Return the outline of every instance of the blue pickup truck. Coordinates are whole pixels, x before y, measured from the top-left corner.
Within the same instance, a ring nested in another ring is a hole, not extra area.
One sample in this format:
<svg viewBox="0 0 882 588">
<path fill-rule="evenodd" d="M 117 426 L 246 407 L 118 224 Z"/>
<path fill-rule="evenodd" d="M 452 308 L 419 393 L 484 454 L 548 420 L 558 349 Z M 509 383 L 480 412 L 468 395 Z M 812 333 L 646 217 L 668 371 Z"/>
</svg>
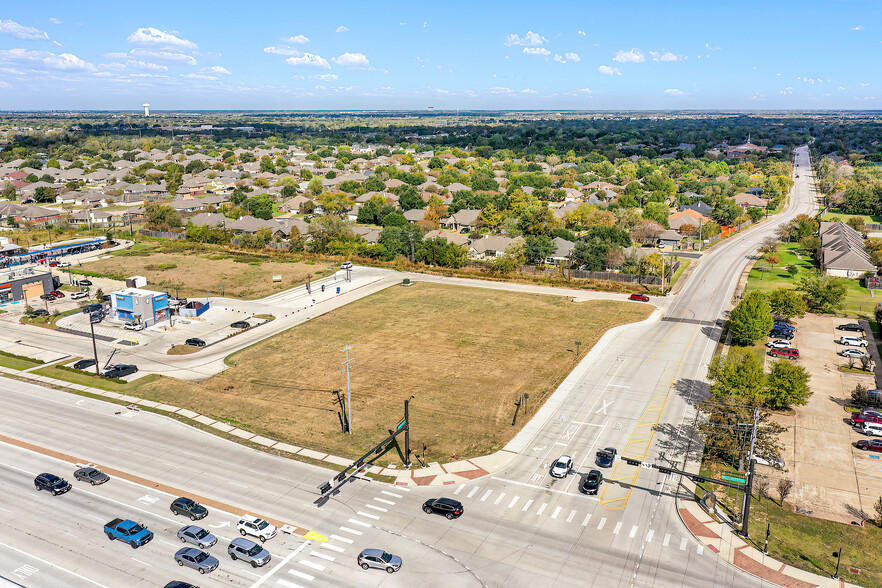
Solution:
<svg viewBox="0 0 882 588">
<path fill-rule="evenodd" d="M 131 520 L 125 520 L 117 518 L 108 523 L 104 527 L 105 533 L 110 540 L 119 540 L 128 543 L 134 550 L 152 540 L 154 536 L 152 532 L 139 524 Z"/>
</svg>

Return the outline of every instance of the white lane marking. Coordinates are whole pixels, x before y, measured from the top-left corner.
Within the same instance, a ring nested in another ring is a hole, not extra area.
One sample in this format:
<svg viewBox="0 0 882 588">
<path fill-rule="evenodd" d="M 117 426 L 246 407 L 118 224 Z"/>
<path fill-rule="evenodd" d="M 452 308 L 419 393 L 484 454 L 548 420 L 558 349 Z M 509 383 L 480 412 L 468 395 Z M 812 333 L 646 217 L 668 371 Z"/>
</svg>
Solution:
<svg viewBox="0 0 882 588">
<path fill-rule="evenodd" d="M 142 503 L 148 506 L 155 504 L 160 498 L 150 495 L 145 495 L 137 499 L 137 501 Z"/>
<path fill-rule="evenodd" d="M 348 522 L 369 528 L 373 526 L 372 525 L 368 523 L 355 519 L 350 518 L 349 520 L 348 518 Z"/>
<path fill-rule="evenodd" d="M 295 584 L 282 579 L 280 579 L 275 582 L 279 585 L 283 586 L 285 588 L 303 588 L 301 585 Z"/>
<path fill-rule="evenodd" d="M 654 535 L 654 530 L 649 530 L 646 537 L 646 541 L 647 543 L 651 543 Z"/>
<path fill-rule="evenodd" d="M 24 555 L 40 562 L 67 573 L 77 578 L 94 585 L 103 588 L 110 588 L 106 586 L 88 578 L 66 569 L 58 565 L 33 555 L 4 543 L 0 542 L 0 546 Z"/>
<path fill-rule="evenodd" d="M 532 484 L 496 477 L 490 477 L 492 479 L 510 484 L 514 484 L 540 490 L 544 492 L 552 492 L 572 496 L 573 494 L 564 490 L 559 490 L 545 487 L 538 485 Z M 596 496 L 590 496 L 582 495 L 582 499 L 588 499 L 597 501 L 600 499 Z M 540 480 L 544 475 L 537 475 Z"/>
<path fill-rule="evenodd" d="M 86 515 L 97 520 L 105 520 L 103 519 L 107 517 L 100 517 L 95 515 L 89 514 Z"/>
<path fill-rule="evenodd" d="M 607 415 L 607 408 L 613 404 L 613 401 L 608 402 L 604 399 L 602 399 L 602 407 L 597 410 L 596 410 L 594 414 L 598 414 L 601 412 L 605 415 Z"/>
<path fill-rule="evenodd" d="M 277 565 L 272 568 L 255 582 L 250 588 L 257 588 L 265 582 L 275 573 L 289 562 L 311 543 L 309 541 L 305 541 L 283 559 L 280 564 Z M 312 575 L 305 579 L 313 580 Z"/>
<path fill-rule="evenodd" d="M 671 538 L 670 534 L 665 534 L 665 536 L 663 540 L 663 546 L 665 547 L 669 546 L 670 538 Z"/>
<path fill-rule="evenodd" d="M 383 512 L 388 512 L 388 509 L 369 504 L 365 504 L 365 507 L 368 508 L 378 511 Z"/>
<path fill-rule="evenodd" d="M 315 569 L 319 571 L 324 571 L 326 566 L 319 564 L 304 559 L 299 560 L 299 562 L 302 565 Z"/>
<path fill-rule="evenodd" d="M 495 499 L 494 505 L 498 505 L 499 503 L 505 495 L 505 493 L 500 493 L 496 500 Z"/>
<path fill-rule="evenodd" d="M 58 531 L 64 534 L 68 535 L 74 538 L 77 538 L 77 536 L 73 534 L 63 530 L 60 530 Z"/>
<path fill-rule="evenodd" d="M 587 526 L 591 516 L 590 512 L 588 515 L 587 513 L 581 525 L 582 527 Z"/>
<path fill-rule="evenodd" d="M 614 534 L 618 534 L 619 533 L 623 523 L 621 521 L 617 523 L 613 532 Z"/>
<path fill-rule="evenodd" d="M 566 521 L 567 523 L 571 522 L 574 517 L 576 513 L 576 511 L 575 510 L 571 510 L 571 512 L 568 516 Z"/>
<path fill-rule="evenodd" d="M 687 538 L 683 538 L 681 541 L 680 548 L 678 548 L 682 551 L 684 551 L 686 549 L 687 543 Z"/>
<path fill-rule="evenodd" d="M 171 543 L 173 542 L 166 541 L 162 539 L 158 539 L 158 541 L 170 546 L 177 548 L 179 547 L 179 544 Z"/>
<path fill-rule="evenodd" d="M 639 528 L 635 525 L 634 525 L 629 533 L 629 538 L 634 538 L 638 529 Z"/>
<path fill-rule="evenodd" d="M 480 488 L 476 486 L 477 487 L 472 488 L 472 490 L 468 493 L 467 498 L 472 498 L 472 497 Z"/>
<path fill-rule="evenodd" d="M 547 506 L 547 503 L 543 503 L 540 507 L 537 512 L 537 515 L 542 515 Z"/>
<path fill-rule="evenodd" d="M 552 519 L 556 519 L 562 509 L 562 507 L 558 505 L 551 516 Z"/>
<path fill-rule="evenodd" d="M 345 543 L 352 544 L 353 540 L 346 537 L 343 537 L 335 534 L 331 534 L 330 538 L 341 541 Z"/>
<path fill-rule="evenodd" d="M 375 520 L 379 520 L 380 518 L 379 516 L 368 513 L 361 511 L 357 511 L 358 516 L 362 516 Z"/>
<path fill-rule="evenodd" d="M 535 500 L 529 499 L 531 500 L 528 500 L 524 507 L 523 506 L 522 512 L 526 512 L 528 508 L 529 508 L 534 501 Z"/>
<path fill-rule="evenodd" d="M 363 532 L 346 527 L 341 526 L 340 529 L 341 530 L 348 533 L 352 534 L 359 535 L 359 536 L 363 534 Z"/>
<path fill-rule="evenodd" d="M 556 442 L 555 445 L 558 445 L 565 446 L 569 443 L 561 442 Z"/>
<path fill-rule="evenodd" d="M 338 553 L 342 553 L 345 551 L 344 548 L 325 542 L 319 545 L 320 548 L 326 549 L 338 552 Z"/>
<path fill-rule="evenodd" d="M 292 570 L 288 570 L 288 573 L 294 576 L 310 581 L 314 580 L 315 576 L 310 575 L 296 570 L 290 569 Z"/>
<path fill-rule="evenodd" d="M 131 559 L 133 560 L 149 567 L 154 567 L 153 565 L 133 557 Z"/>
<path fill-rule="evenodd" d="M 597 530 L 602 530 L 604 527 L 607 520 L 606 518 L 601 518 L 601 520 L 597 528 Z"/>
<path fill-rule="evenodd" d="M 512 508 L 517 502 L 519 499 L 518 495 L 517 497 L 516 495 L 511 501 L 508 506 L 508 508 Z"/>
<path fill-rule="evenodd" d="M 608 387 L 617 387 L 626 388 L 630 388 L 630 386 L 624 385 L 611 384 L 607 384 Z"/>
<path fill-rule="evenodd" d="M 590 423 L 586 422 L 572 421 L 571 424 L 575 424 L 585 426 L 589 426 L 602 427 L 605 425 L 603 424 Z"/>
<path fill-rule="evenodd" d="M 397 498 L 401 498 L 404 496 L 399 494 L 398 494 L 384 490 L 382 490 L 381 493 L 390 496 Z"/>
<path fill-rule="evenodd" d="M 314 551 L 309 554 L 312 556 L 324 559 L 330 561 L 335 561 L 335 557 L 329 555 L 321 552 Z"/>
<path fill-rule="evenodd" d="M 702 555 L 704 546 L 700 544 L 697 547 L 696 551 L 698 555 Z"/>
<path fill-rule="evenodd" d="M 228 484 L 233 485 L 239 487 L 248 489 L 250 487 L 246 485 L 245 485 L 230 481 L 227 481 Z"/>
<path fill-rule="evenodd" d="M 492 490 L 487 490 L 480 500 L 482 502 L 486 500 L 492 492 Z"/>
<path fill-rule="evenodd" d="M 464 485 L 461 485 L 457 487 L 457 489 L 452 493 L 455 495 L 459 495 L 460 493 L 465 487 Z"/>
<path fill-rule="evenodd" d="M 384 504 L 391 505 L 395 505 L 396 503 L 395 502 L 380 498 L 377 497 L 373 497 L 373 500 Z"/>
</svg>

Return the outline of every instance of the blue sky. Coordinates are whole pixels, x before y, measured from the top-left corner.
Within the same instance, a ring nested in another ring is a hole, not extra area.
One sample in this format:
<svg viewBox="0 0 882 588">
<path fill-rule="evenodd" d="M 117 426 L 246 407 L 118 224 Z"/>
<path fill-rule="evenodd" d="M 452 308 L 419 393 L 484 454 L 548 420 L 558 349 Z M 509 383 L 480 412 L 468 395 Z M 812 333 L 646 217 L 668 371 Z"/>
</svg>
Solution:
<svg viewBox="0 0 882 588">
<path fill-rule="evenodd" d="M 881 109 L 882 100 L 882 4 L 876 0 L 724 3 L 702 2 L 387 2 L 204 1 L 90 2 L 42 0 L 37 4 L 7 2 L 0 14 L 0 110 L 49 109 L 137 109 L 146 101 L 156 110 L 213 109 L 465 109 Z"/>
</svg>

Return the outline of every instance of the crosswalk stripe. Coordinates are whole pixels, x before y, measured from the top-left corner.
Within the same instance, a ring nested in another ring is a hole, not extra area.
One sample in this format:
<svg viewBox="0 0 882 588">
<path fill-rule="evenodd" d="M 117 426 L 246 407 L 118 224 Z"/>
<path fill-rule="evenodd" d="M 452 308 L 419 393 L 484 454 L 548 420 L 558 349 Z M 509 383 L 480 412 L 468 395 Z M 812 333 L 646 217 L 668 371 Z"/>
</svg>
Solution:
<svg viewBox="0 0 882 588">
<path fill-rule="evenodd" d="M 519 497 L 517 496 L 515 496 L 510 503 L 509 502 L 508 508 L 512 508 L 519 499 Z"/>
<path fill-rule="evenodd" d="M 345 543 L 352 544 L 354 540 L 344 537 L 334 534 L 333 533 L 330 537 L 333 539 L 341 541 Z"/>
<path fill-rule="evenodd" d="M 561 506 L 557 506 L 554 512 L 551 517 L 551 518 L 556 519 L 562 509 L 562 507 Z"/>
<path fill-rule="evenodd" d="M 526 512 L 529 507 L 531 506 L 534 501 L 535 500 L 529 499 L 531 500 L 528 500 L 524 507 L 523 506 L 522 512 Z"/>
<path fill-rule="evenodd" d="M 505 493 L 500 493 L 496 500 L 495 499 L 494 505 L 498 505 L 499 503 L 505 495 Z"/>
<path fill-rule="evenodd" d="M 349 520 L 348 518 L 348 522 L 359 525 L 361 526 L 370 528 L 372 525 L 368 523 L 355 519 L 350 518 Z"/>
<path fill-rule="evenodd" d="M 663 546 L 666 547 L 669 545 L 670 537 L 671 537 L 670 534 L 665 534 L 665 536 L 663 542 Z"/>
<path fill-rule="evenodd" d="M 303 559 L 298 562 L 302 565 L 315 569 L 319 571 L 324 571 L 326 566 L 312 562 L 308 560 Z"/>
<path fill-rule="evenodd" d="M 623 524 L 621 521 L 617 523 L 613 532 L 614 534 L 618 534 Z"/>
<path fill-rule="evenodd" d="M 311 575 L 301 572 L 300 571 L 291 569 L 292 570 L 288 570 L 288 573 L 294 576 L 310 581 L 314 580 L 315 577 Z"/>
<path fill-rule="evenodd" d="M 567 519 L 567 523 L 571 522 L 574 517 L 576 513 L 576 511 L 574 510 L 572 510 Z"/>
<path fill-rule="evenodd" d="M 646 537 L 646 541 L 647 543 L 651 543 L 652 540 L 654 535 L 654 530 L 649 530 Z"/>
<path fill-rule="evenodd" d="M 587 526 L 588 523 L 590 519 L 591 515 L 589 512 L 585 517 L 583 521 L 581 526 Z"/>
<path fill-rule="evenodd" d="M 602 530 L 607 520 L 606 518 L 601 518 L 601 520 L 597 528 L 597 530 Z"/>
<path fill-rule="evenodd" d="M 396 503 L 395 502 L 380 498 L 377 497 L 373 497 L 373 500 L 384 504 L 391 505 L 395 505 Z"/>
<path fill-rule="evenodd" d="M 633 525 L 631 530 L 629 534 L 629 538 L 634 538 L 638 529 L 639 528 L 635 525 Z"/>
<path fill-rule="evenodd" d="M 361 511 L 357 511 L 358 516 L 362 516 L 375 520 L 379 520 L 380 518 L 379 516 L 368 513 Z"/>
<path fill-rule="evenodd" d="M 360 535 L 359 536 L 363 534 L 363 532 L 346 527 L 340 526 L 342 527 L 339 527 L 342 531 L 356 535 Z"/>
<path fill-rule="evenodd" d="M 492 490 L 487 490 L 480 500 L 481 501 L 485 501 L 492 492 Z"/>
<path fill-rule="evenodd" d="M 464 485 L 461 485 L 457 487 L 457 489 L 452 493 L 455 495 L 459 495 L 460 493 L 465 487 Z"/>
<path fill-rule="evenodd" d="M 704 546 L 700 544 L 697 547 L 696 551 L 698 555 L 702 555 Z"/>
<path fill-rule="evenodd" d="M 683 538 L 681 541 L 680 548 L 678 548 L 682 551 L 684 551 L 686 548 L 687 542 L 687 538 Z"/>
<path fill-rule="evenodd" d="M 320 543 L 319 547 L 325 549 L 331 550 L 340 553 L 344 553 L 345 549 L 341 547 L 325 542 L 324 543 Z"/>
<path fill-rule="evenodd" d="M 278 579 L 275 584 L 277 584 L 284 587 L 285 588 L 302 588 L 302 586 L 287 581 L 282 579 Z"/>
<path fill-rule="evenodd" d="M 472 497 L 480 488 L 476 486 L 468 493 L 467 498 L 472 498 Z"/>
<path fill-rule="evenodd" d="M 537 512 L 537 515 L 542 515 L 544 511 L 547 506 L 547 503 L 543 503 L 540 507 Z"/>
<path fill-rule="evenodd" d="M 388 512 L 388 509 L 369 504 L 365 504 L 365 507 L 368 508 L 378 511 L 383 512 Z"/>
<path fill-rule="evenodd" d="M 403 496 L 404 495 L 397 494 L 386 490 L 382 490 L 381 493 L 390 496 L 397 498 L 402 498 Z"/>
<path fill-rule="evenodd" d="M 335 561 L 335 557 L 329 555 L 321 552 L 314 551 L 310 553 L 311 554 L 309 555 L 330 561 Z"/>
</svg>

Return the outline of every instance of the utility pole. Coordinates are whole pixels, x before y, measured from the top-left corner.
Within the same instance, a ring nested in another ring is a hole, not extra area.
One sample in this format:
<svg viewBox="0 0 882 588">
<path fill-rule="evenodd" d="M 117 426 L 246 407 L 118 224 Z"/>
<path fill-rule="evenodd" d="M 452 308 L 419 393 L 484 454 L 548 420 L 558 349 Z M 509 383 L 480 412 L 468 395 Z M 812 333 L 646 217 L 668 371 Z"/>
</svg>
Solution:
<svg viewBox="0 0 882 588">
<path fill-rule="evenodd" d="M 94 323 L 90 314 L 90 327 L 93 346 L 93 350 L 95 362 L 95 367 L 96 375 L 100 375 L 100 371 L 98 363 L 97 348 L 95 337 L 94 328 Z"/>
<path fill-rule="evenodd" d="M 346 355 L 346 360 L 342 363 L 346 366 L 341 372 L 345 371 L 347 383 L 347 430 L 348 434 L 352 434 L 351 400 L 350 373 L 350 368 L 351 360 L 349 356 L 349 351 L 353 348 L 347 344 L 342 350 Z M 405 403 L 405 415 L 407 411 Z"/>
<path fill-rule="evenodd" d="M 409 421 L 409 402 L 416 397 L 410 395 L 410 398 L 404 401 L 405 437 L 405 466 L 409 468 L 412 464 L 410 457 Z"/>
<path fill-rule="evenodd" d="M 832 579 L 837 580 L 839 579 L 839 571 L 841 559 L 842 552 L 842 548 L 840 546 L 840 548 L 835 554 L 837 557 L 837 561 L 836 570 L 833 576 L 832 575 Z"/>
<path fill-rule="evenodd" d="M 742 526 L 741 535 L 745 538 L 749 538 L 749 524 L 750 504 L 754 472 L 754 449 L 757 433 L 759 413 L 759 408 L 754 408 L 754 417 L 752 425 L 751 438 L 748 461 L 746 487 L 743 500 L 742 517 Z M 746 423 L 738 423 L 741 425 Z"/>
</svg>

